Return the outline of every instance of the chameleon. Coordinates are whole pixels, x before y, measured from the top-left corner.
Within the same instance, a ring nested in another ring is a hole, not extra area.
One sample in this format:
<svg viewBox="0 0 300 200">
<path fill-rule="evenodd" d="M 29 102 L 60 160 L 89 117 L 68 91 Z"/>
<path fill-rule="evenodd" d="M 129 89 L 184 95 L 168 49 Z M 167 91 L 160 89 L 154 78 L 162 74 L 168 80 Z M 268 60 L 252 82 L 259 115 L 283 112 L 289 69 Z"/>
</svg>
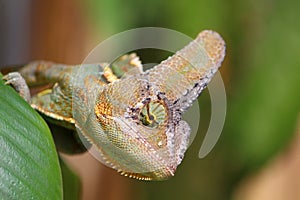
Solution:
<svg viewBox="0 0 300 200">
<path fill-rule="evenodd" d="M 133 53 L 124 55 L 111 63 L 101 63 L 78 65 L 72 65 L 60 64 L 48 61 L 33 61 L 26 65 L 16 72 L 9 73 L 3 77 L 7 84 L 11 84 L 28 103 L 39 112 L 46 116 L 53 122 L 74 130 L 85 137 L 90 144 L 94 145 L 100 156 L 100 161 L 107 166 L 116 170 L 122 175 L 142 180 L 164 180 L 174 176 L 178 166 L 182 161 L 188 146 L 191 129 L 186 121 L 182 120 L 182 115 L 198 97 L 220 67 L 225 55 L 225 42 L 219 34 L 210 30 L 204 30 L 191 42 L 173 55 L 152 68 L 145 71 L 138 56 Z M 52 87 L 32 96 L 30 95 L 29 86 L 53 83 Z"/>
</svg>

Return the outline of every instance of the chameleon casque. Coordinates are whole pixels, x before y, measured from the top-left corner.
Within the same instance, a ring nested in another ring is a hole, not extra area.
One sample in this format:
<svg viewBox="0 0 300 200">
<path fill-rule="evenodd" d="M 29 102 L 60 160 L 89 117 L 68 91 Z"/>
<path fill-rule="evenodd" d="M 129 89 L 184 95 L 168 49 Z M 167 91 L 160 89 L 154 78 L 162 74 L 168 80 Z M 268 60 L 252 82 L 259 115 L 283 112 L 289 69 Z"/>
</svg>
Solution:
<svg viewBox="0 0 300 200">
<path fill-rule="evenodd" d="M 182 114 L 189 108 L 209 82 L 222 63 L 225 55 L 225 43 L 218 33 L 206 30 L 201 32 L 195 40 L 166 60 L 154 67 L 144 72 L 138 57 L 134 54 L 125 55 L 110 64 L 105 63 L 71 66 L 44 61 L 35 61 L 30 63 L 17 72 L 10 73 L 5 76 L 6 84 L 11 84 L 32 107 L 57 123 L 69 128 L 77 129 L 78 133 L 84 136 L 98 151 L 101 162 L 126 176 L 144 180 L 164 180 L 174 175 L 177 167 L 182 161 L 189 142 L 190 128 L 186 121 L 182 121 Z M 32 97 L 29 92 L 28 86 L 45 84 L 52 83 L 54 87 L 43 91 Z M 86 71 L 79 71 L 86 68 Z"/>
</svg>

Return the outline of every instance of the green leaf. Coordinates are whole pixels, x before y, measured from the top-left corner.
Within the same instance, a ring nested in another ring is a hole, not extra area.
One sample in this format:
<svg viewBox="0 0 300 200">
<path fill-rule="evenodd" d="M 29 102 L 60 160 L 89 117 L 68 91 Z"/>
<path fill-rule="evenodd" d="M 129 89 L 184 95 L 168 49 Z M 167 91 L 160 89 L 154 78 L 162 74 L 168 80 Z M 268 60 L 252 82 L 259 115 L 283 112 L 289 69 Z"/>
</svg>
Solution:
<svg viewBox="0 0 300 200">
<path fill-rule="evenodd" d="M 62 174 L 63 180 L 64 200 L 78 200 L 80 199 L 81 187 L 81 183 L 79 178 L 68 166 L 63 159 L 60 159 L 60 163 Z"/>
<path fill-rule="evenodd" d="M 57 154 L 51 134 L 44 120 L 9 86 L 5 85 L 0 73 L 0 199 L 49 199 L 53 200 L 62 199 L 63 195 L 61 173 Z"/>
</svg>

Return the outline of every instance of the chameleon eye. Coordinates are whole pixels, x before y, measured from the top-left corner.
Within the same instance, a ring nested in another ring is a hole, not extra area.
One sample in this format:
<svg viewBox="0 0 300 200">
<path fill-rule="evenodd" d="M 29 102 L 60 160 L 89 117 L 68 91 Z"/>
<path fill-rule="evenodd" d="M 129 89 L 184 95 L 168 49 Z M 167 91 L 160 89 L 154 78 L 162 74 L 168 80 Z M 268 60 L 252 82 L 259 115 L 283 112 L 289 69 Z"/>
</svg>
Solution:
<svg viewBox="0 0 300 200">
<path fill-rule="evenodd" d="M 166 119 L 167 115 L 165 105 L 159 102 L 150 102 L 146 104 L 145 104 L 141 110 L 139 115 L 139 119 L 143 125 L 148 127 L 155 128 L 159 125 L 163 123 Z"/>
</svg>

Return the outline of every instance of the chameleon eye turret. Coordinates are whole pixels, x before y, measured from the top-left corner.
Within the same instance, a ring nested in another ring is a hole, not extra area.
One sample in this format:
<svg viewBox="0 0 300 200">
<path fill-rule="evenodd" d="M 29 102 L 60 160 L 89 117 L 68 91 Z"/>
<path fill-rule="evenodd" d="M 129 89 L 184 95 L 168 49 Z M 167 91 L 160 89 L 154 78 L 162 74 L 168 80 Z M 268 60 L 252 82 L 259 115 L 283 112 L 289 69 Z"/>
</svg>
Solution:
<svg viewBox="0 0 300 200">
<path fill-rule="evenodd" d="M 42 61 L 31 62 L 19 71 L 29 85 L 53 83 L 53 89 L 42 92 L 30 98 L 30 91 L 19 91 L 27 99 L 31 99 L 31 106 L 58 124 L 76 129 L 80 137 L 84 137 L 86 142 L 93 145 L 91 151 L 98 153 L 95 157 L 104 164 L 118 171 L 123 175 L 144 180 L 164 180 L 174 175 L 178 165 L 181 163 L 188 146 L 191 130 L 187 122 L 182 119 L 182 115 L 198 97 L 220 67 L 225 55 L 225 43 L 218 33 L 206 30 L 200 33 L 195 40 L 166 60 L 143 73 L 141 62 L 135 54 L 125 55 L 120 58 L 110 65 L 106 63 L 101 63 L 71 66 Z M 26 90 L 24 83 L 13 74 L 3 77 L 17 89 Z"/>
<path fill-rule="evenodd" d="M 139 115 L 139 119 L 142 123 L 144 125 L 148 127 L 154 128 L 165 122 L 165 121 L 167 118 L 167 111 L 165 105 L 160 102 L 150 102 L 145 105 L 142 108 Z"/>
</svg>

